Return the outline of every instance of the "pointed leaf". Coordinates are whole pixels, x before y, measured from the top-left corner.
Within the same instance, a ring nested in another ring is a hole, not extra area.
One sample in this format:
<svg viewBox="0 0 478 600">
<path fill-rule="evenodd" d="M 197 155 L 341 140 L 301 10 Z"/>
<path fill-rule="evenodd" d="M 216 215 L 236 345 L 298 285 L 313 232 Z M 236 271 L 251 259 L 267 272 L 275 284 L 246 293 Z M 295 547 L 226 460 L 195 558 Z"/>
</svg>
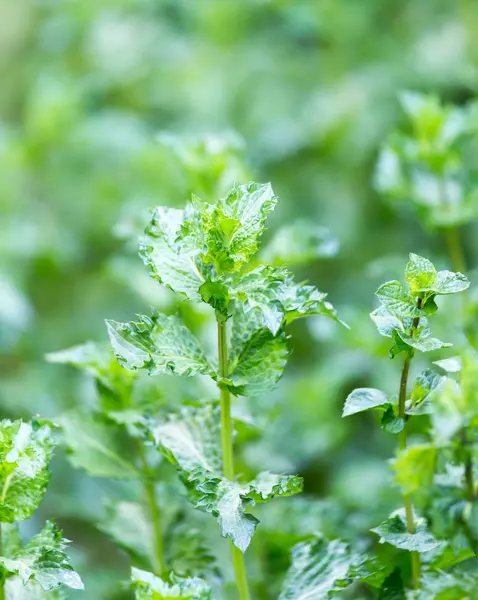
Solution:
<svg viewBox="0 0 478 600">
<path fill-rule="evenodd" d="M 75 589 L 83 589 L 83 585 L 79 576 L 73 569 L 69 563 L 68 557 L 64 551 L 68 540 L 63 539 L 62 533 L 52 522 L 48 522 L 43 530 L 37 535 L 31 539 L 29 543 L 11 558 L 0 558 L 0 562 L 9 573 L 19 575 L 26 586 L 31 579 L 35 581 L 45 590 L 52 590 L 62 585 Z"/>
<path fill-rule="evenodd" d="M 387 404 L 390 402 L 385 393 L 380 390 L 372 388 L 356 388 L 347 398 L 343 409 L 342 418 L 353 414 L 382 406 Z"/>
<path fill-rule="evenodd" d="M 138 322 L 120 323 L 113 321 L 106 321 L 112 347 L 120 363 L 125 367 L 133 370 L 147 368 L 151 374 L 170 374 L 192 376 L 198 374 L 204 374 L 215 375 L 200 347 L 199 342 L 178 317 L 155 313 L 152 317 L 141 316 Z"/>
<path fill-rule="evenodd" d="M 400 549 L 424 553 L 439 547 L 442 543 L 433 536 L 427 529 L 426 521 L 422 519 L 415 520 L 415 533 L 409 533 L 404 515 L 400 511 L 391 516 L 378 527 L 370 530 L 380 536 L 380 543 L 388 543 Z"/>
<path fill-rule="evenodd" d="M 429 337 L 424 335 L 420 335 L 417 337 L 413 337 L 401 330 L 397 330 L 398 335 L 404 343 L 422 352 L 428 352 L 443 348 L 450 347 L 453 345 L 450 343 L 443 342 L 437 338 Z"/>
<path fill-rule="evenodd" d="M 422 314 L 419 308 L 417 307 L 415 299 L 408 293 L 399 281 L 390 281 L 380 286 L 376 293 L 377 296 L 390 314 L 401 320 L 405 318 L 411 318 L 420 317 Z"/>
<path fill-rule="evenodd" d="M 49 479 L 48 465 L 55 445 L 48 425 L 37 426 L 19 421 L 11 421 L 4 419 L 0 423 L 0 522 L 7 523 L 24 520 L 30 517 L 42 501 Z"/>
<path fill-rule="evenodd" d="M 410 259 L 405 269 L 405 276 L 411 292 L 414 293 L 431 289 L 436 280 L 437 272 L 433 264 L 427 259 L 412 253 L 409 255 Z"/>
</svg>

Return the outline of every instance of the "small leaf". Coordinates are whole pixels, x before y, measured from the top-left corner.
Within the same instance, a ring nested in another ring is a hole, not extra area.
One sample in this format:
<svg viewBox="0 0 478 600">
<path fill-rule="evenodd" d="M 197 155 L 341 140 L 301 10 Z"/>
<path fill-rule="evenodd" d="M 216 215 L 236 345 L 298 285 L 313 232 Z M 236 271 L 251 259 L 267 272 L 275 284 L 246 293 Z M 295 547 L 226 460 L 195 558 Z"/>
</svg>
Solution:
<svg viewBox="0 0 478 600">
<path fill-rule="evenodd" d="M 181 577 L 173 573 L 171 573 L 166 581 L 150 573 L 133 567 L 132 572 L 131 580 L 136 600 L 171 600 L 174 598 L 181 598 L 187 600 L 211 600 L 211 590 L 205 581 L 197 577 Z"/>
<path fill-rule="evenodd" d="M 120 323 L 113 321 L 106 321 L 112 347 L 120 363 L 125 367 L 133 370 L 147 368 L 151 374 L 168 374 L 192 376 L 198 374 L 215 375 L 203 353 L 197 340 L 178 317 L 155 313 L 152 317 L 141 316 L 138 322 Z"/>
<path fill-rule="evenodd" d="M 79 576 L 73 569 L 64 550 L 68 541 L 63 538 L 62 533 L 52 522 L 48 522 L 43 530 L 31 539 L 29 543 L 10 558 L 0 557 L 0 562 L 9 573 L 19 575 L 26 586 L 30 580 L 36 581 L 45 590 L 53 590 L 62 585 L 75 589 L 83 589 L 83 585 Z"/>
<path fill-rule="evenodd" d="M 428 352 L 443 348 L 451 347 L 453 344 L 444 342 L 436 338 L 430 337 L 424 335 L 420 335 L 417 337 L 413 337 L 403 331 L 397 330 L 398 335 L 404 343 L 422 352 Z"/>
<path fill-rule="evenodd" d="M 406 524 L 405 518 L 400 511 L 391 516 L 378 527 L 370 530 L 380 536 L 380 543 L 388 543 L 400 549 L 424 553 L 439 547 L 442 543 L 433 536 L 427 529 L 426 523 L 424 519 L 415 520 L 415 533 L 409 533 Z"/>
<path fill-rule="evenodd" d="M 399 281 L 390 281 L 380 286 L 376 293 L 377 296 L 390 314 L 394 316 L 401 321 L 405 318 L 412 318 L 419 317 L 423 314 L 418 307 L 415 300 L 405 289 Z"/>
<path fill-rule="evenodd" d="M 145 236 L 140 243 L 139 253 L 145 264 L 150 269 L 151 276 L 174 291 L 183 294 L 188 298 L 196 301 L 200 299 L 198 290 L 204 282 L 204 277 L 201 272 L 201 267 L 196 256 L 198 252 L 183 250 L 177 239 L 184 219 L 184 211 L 167 207 L 159 207 L 154 210 L 152 219 L 145 232 Z"/>
<path fill-rule="evenodd" d="M 393 434 L 396 434 L 403 430 L 405 423 L 404 419 L 397 416 L 395 411 L 395 407 L 389 404 L 382 416 L 381 423 L 381 427 L 386 431 Z"/>
<path fill-rule="evenodd" d="M 399 453 L 398 457 L 394 460 L 393 465 L 395 472 L 395 478 L 397 483 L 401 488 L 404 494 L 411 494 L 416 492 L 431 485 L 435 470 L 435 466 L 438 452 L 436 447 L 424 444 L 411 447 Z"/>
<path fill-rule="evenodd" d="M 415 293 L 428 290 L 432 287 L 435 282 L 437 276 L 437 272 L 433 264 L 427 259 L 412 253 L 409 255 L 410 259 L 406 267 L 405 274 L 407 282 L 412 293 Z"/>
<path fill-rule="evenodd" d="M 303 264 L 317 259 L 333 257 L 337 254 L 339 246 L 337 239 L 331 236 L 326 228 L 317 226 L 310 221 L 299 220 L 291 224 L 285 225 L 276 232 L 272 239 L 262 251 L 260 255 L 261 261 L 267 264 L 291 266 L 297 264 Z"/>
<path fill-rule="evenodd" d="M 409 414 L 428 414 L 431 410 L 431 405 L 434 395 L 441 390 L 447 379 L 428 369 L 427 369 L 416 378 L 409 402 L 407 402 L 407 408 L 406 412 Z"/>
<path fill-rule="evenodd" d="M 458 272 L 456 273 L 445 270 L 438 272 L 435 283 L 433 287 L 434 292 L 439 295 L 445 295 L 460 292 L 466 290 L 470 285 L 470 283 L 466 276 Z"/>
<path fill-rule="evenodd" d="M 380 390 L 372 388 L 357 388 L 347 398 L 343 410 L 342 417 L 344 417 L 360 412 L 385 405 L 389 403 L 389 400 L 385 394 L 385 393 Z"/>
<path fill-rule="evenodd" d="M 26 423 L 4 419 L 0 423 L 0 522 L 11 523 L 28 519 L 38 507 L 42 500 L 49 480 L 48 465 L 53 453 L 54 443 L 49 425 L 33 427 L 31 423 Z"/>
</svg>

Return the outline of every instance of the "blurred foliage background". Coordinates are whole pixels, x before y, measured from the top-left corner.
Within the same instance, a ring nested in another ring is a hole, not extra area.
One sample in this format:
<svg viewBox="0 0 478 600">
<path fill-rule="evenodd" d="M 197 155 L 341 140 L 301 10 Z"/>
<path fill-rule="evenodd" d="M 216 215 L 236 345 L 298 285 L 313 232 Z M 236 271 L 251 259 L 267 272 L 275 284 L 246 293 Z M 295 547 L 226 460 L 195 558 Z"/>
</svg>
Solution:
<svg viewBox="0 0 478 600">
<path fill-rule="evenodd" d="M 45 353 L 90 340 L 105 341 L 104 317 L 127 321 L 150 306 L 170 307 L 174 300 L 149 279 L 136 253 L 136 238 L 154 205 L 181 206 L 192 192 L 214 199 L 236 181 L 271 181 L 280 200 L 268 232 L 299 218 L 327 227 L 340 244 L 339 254 L 296 269 L 298 274 L 327 292 L 352 330 L 320 320 L 292 327 L 293 353 L 290 369 L 276 392 L 248 407 L 264 429 L 260 437 L 247 436 L 242 447 L 242 471 L 266 467 L 300 473 L 307 481 L 303 497 L 280 501 L 265 513 L 254 544 L 263 561 L 254 568 L 271 574 L 268 594 L 273 597 L 280 583 L 278 572 L 287 566 L 289 546 L 315 530 L 347 538 L 375 524 L 400 503 L 390 484 L 386 461 L 393 451 L 394 439 L 379 429 L 371 416 L 341 421 L 341 407 L 348 392 L 358 385 L 373 385 L 395 392 L 399 366 L 386 358 L 387 347 L 368 318 L 377 284 L 400 276 L 409 250 L 429 257 L 440 267 L 450 267 L 442 235 L 421 227 L 412 211 L 397 212 L 373 189 L 372 180 L 379 149 L 389 131 L 406 121 L 396 98 L 403 88 L 432 92 L 459 105 L 474 99 L 478 72 L 478 5 L 470 1 L 383 2 L 379 0 L 15 0 L 0 0 L 0 403 L 3 416 L 29 418 L 36 413 L 53 419 L 68 409 L 92 403 L 92 382 L 67 368 L 44 363 Z M 38 519 L 56 518 L 74 543 L 75 563 L 89 590 L 86 597 L 101 600 L 130 597 L 120 583 L 128 577 L 129 561 L 98 527 L 108 497 L 128 497 L 132 484 L 91 478 L 72 468 L 60 451 L 52 466 L 52 482 Z M 475 224 L 461 231 L 470 270 L 478 250 Z"/>
</svg>

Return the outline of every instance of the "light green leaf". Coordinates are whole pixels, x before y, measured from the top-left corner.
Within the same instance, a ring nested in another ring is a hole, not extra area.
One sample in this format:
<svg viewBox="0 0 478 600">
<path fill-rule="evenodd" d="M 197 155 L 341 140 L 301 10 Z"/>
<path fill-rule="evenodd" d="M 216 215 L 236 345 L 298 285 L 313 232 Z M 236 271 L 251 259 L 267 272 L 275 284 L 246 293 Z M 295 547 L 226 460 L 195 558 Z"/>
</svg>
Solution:
<svg viewBox="0 0 478 600">
<path fill-rule="evenodd" d="M 83 585 L 79 576 L 73 569 L 64 550 L 68 541 L 63 538 L 62 533 L 52 522 L 47 522 L 43 530 L 37 535 L 31 539 L 29 543 L 10 558 L 0 557 L 1 564 L 11 574 L 19 575 L 26 586 L 32 579 L 45 590 L 52 590 L 62 585 L 75 589 L 83 589 Z"/>
<path fill-rule="evenodd" d="M 274 265 L 284 265 L 291 266 L 297 264 L 303 264 L 321 258 L 328 258 L 336 255 L 339 247 L 338 240 L 332 236 L 326 228 L 318 226 L 311 222 L 301 219 L 280 228 L 275 234 L 272 239 L 261 252 L 260 257 L 261 262 Z"/>
<path fill-rule="evenodd" d="M 204 282 L 201 264 L 198 258 L 199 250 L 188 250 L 183 247 L 178 239 L 184 219 L 184 211 L 168 207 L 157 207 L 153 213 L 152 219 L 145 232 L 145 236 L 141 239 L 139 253 L 144 262 L 148 267 L 152 276 L 160 282 L 174 291 L 183 294 L 191 300 L 200 300 L 199 289 Z"/>
<path fill-rule="evenodd" d="M 398 281 L 390 281 L 380 286 L 376 293 L 377 296 L 390 314 L 394 316 L 401 321 L 405 318 L 412 318 L 419 317 L 423 314 L 418 307 L 414 298 L 407 292 L 402 284 Z"/>
<path fill-rule="evenodd" d="M 437 272 L 433 264 L 427 259 L 415 254 L 410 253 L 410 259 L 406 267 L 405 276 L 411 292 L 414 293 L 429 290 L 435 282 L 437 276 Z"/>
<path fill-rule="evenodd" d="M 324 316 L 333 320 L 348 328 L 348 325 L 339 318 L 336 310 L 332 304 L 326 300 L 327 294 L 319 291 L 316 287 L 302 283 L 296 285 L 291 277 L 282 291 L 279 299 L 285 310 L 287 324 L 299 318 L 316 315 L 319 316 Z"/>
<path fill-rule="evenodd" d="M 347 398 L 343 410 L 342 417 L 344 417 L 374 408 L 386 405 L 390 402 L 385 393 L 380 390 L 372 388 L 356 388 Z"/>
<path fill-rule="evenodd" d="M 461 371 L 463 367 L 463 364 L 460 356 L 456 356 L 445 359 L 434 361 L 434 364 L 438 366 L 444 370 L 449 373 L 455 373 Z"/>
<path fill-rule="evenodd" d="M 427 529 L 426 521 L 423 519 L 415 519 L 415 533 L 409 533 L 407 527 L 405 518 L 401 511 L 397 511 L 379 526 L 370 530 L 380 536 L 380 543 L 388 543 L 400 549 L 423 553 L 438 548 L 442 543 L 433 536 Z"/>
<path fill-rule="evenodd" d="M 45 591 L 41 586 L 33 581 L 30 581 L 27 586 L 24 585 L 22 580 L 19 576 L 8 577 L 5 583 L 6 600 L 66 600 L 67 597 L 63 587 L 52 590 Z"/>
<path fill-rule="evenodd" d="M 470 283 L 466 276 L 458 272 L 452 272 L 445 270 L 437 272 L 436 280 L 433 286 L 433 291 L 438 295 L 445 295 L 460 292 L 466 290 L 470 285 Z"/>
<path fill-rule="evenodd" d="M 164 580 L 148 572 L 137 569 L 133 567 L 132 572 L 131 580 L 136 600 L 171 600 L 174 598 L 180 598 L 186 600 L 211 600 L 211 590 L 205 581 L 197 577 L 181 577 L 172 573 L 169 575 L 168 580 Z"/>
<path fill-rule="evenodd" d="M 428 369 L 427 369 L 416 378 L 410 399 L 407 403 L 407 414 L 426 414 L 431 412 L 431 404 L 435 394 L 441 390 L 447 379 Z"/>
<path fill-rule="evenodd" d="M 177 415 L 169 415 L 168 420 L 153 427 L 150 432 L 155 443 L 170 461 L 184 471 L 192 471 L 197 468 L 216 473 L 220 473 L 222 468 L 220 429 L 220 412 L 218 404 L 212 402 L 198 406 L 183 406 Z"/>
<path fill-rule="evenodd" d="M 49 479 L 48 465 L 52 455 L 55 443 L 52 438 L 50 427 L 46 425 L 39 426 L 34 424 L 4 419 L 0 423 L 0 522 L 9 523 L 25 520 L 30 517 L 42 501 Z"/>
<path fill-rule="evenodd" d="M 261 394 L 273 388 L 277 383 L 282 375 L 286 365 L 289 351 L 286 334 L 282 332 L 275 336 L 265 327 L 261 327 L 256 311 L 245 313 L 240 309 L 233 314 L 233 322 L 232 345 L 229 363 L 229 374 L 226 382 L 230 390 L 237 395 L 253 396 Z"/>
<path fill-rule="evenodd" d="M 67 451 L 68 457 L 73 466 L 84 470 L 92 476 L 122 479 L 134 479 L 138 477 L 138 473 L 134 465 L 124 458 L 124 449 L 119 440 L 115 439 L 113 430 L 106 425 L 95 421 L 86 414 L 76 411 L 71 411 L 62 415 L 58 420 L 63 432 L 63 438 Z"/>
<path fill-rule="evenodd" d="M 397 330 L 398 335 L 404 343 L 422 352 L 428 352 L 443 348 L 449 347 L 453 344 L 444 342 L 436 338 L 426 336 L 422 334 L 417 337 L 413 337 L 401 330 Z"/>
<path fill-rule="evenodd" d="M 438 452 L 437 448 L 428 444 L 424 444 L 407 448 L 406 450 L 400 452 L 398 456 L 393 462 L 393 466 L 395 473 L 395 479 L 397 483 L 401 487 L 404 494 L 412 494 L 432 484 Z"/>
<path fill-rule="evenodd" d="M 375 324 L 379 333 L 383 336 L 391 338 L 394 330 L 403 329 L 405 322 L 411 329 L 412 319 L 405 319 L 403 323 L 395 316 L 390 313 L 385 306 L 381 306 L 370 313 L 370 317 Z"/>
<path fill-rule="evenodd" d="M 168 374 L 192 376 L 198 374 L 206 374 L 214 376 L 214 372 L 210 366 L 196 338 L 178 317 L 155 313 L 151 317 L 141 316 L 138 322 L 120 323 L 113 321 L 106 321 L 112 347 L 119 361 L 125 367 L 132 370 L 147 368 L 151 374 Z"/>
<path fill-rule="evenodd" d="M 471 572 L 467 573 L 446 573 L 442 571 L 437 573 L 424 573 L 422 580 L 422 589 L 414 593 L 410 596 L 410 600 L 475 600 L 477 597 L 476 592 L 478 584 L 478 580 L 475 574 Z"/>
<path fill-rule="evenodd" d="M 352 551 L 348 545 L 338 540 L 328 542 L 322 538 L 315 538 L 314 540 L 297 544 L 292 551 L 292 563 L 282 587 L 279 600 L 312 600 L 329 598 L 339 593 L 356 581 L 365 581 L 374 587 L 380 586 L 387 573 L 387 569 L 370 559 Z"/>
</svg>

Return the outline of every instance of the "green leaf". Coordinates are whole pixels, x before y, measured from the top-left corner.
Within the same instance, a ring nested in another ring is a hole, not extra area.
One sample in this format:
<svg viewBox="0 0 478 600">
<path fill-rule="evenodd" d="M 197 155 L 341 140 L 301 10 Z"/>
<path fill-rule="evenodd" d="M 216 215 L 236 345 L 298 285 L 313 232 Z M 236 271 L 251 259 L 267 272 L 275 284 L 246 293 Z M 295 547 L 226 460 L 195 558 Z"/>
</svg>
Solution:
<svg viewBox="0 0 478 600">
<path fill-rule="evenodd" d="M 311 222 L 301 219 L 280 228 L 260 254 L 260 260 L 266 264 L 291 266 L 298 264 L 303 264 L 321 258 L 328 258 L 336 255 L 339 247 L 338 240 L 332 236 L 326 228 L 318 226 Z"/>
<path fill-rule="evenodd" d="M 0 423 L 0 523 L 10 523 L 24 520 L 30 517 L 42 501 L 49 479 L 48 465 L 52 455 L 55 443 L 52 438 L 50 426 L 46 425 L 39 426 L 29 423 L 4 419 Z"/>
<path fill-rule="evenodd" d="M 324 316 L 333 320 L 349 329 L 348 325 L 339 318 L 336 310 L 332 304 L 326 300 L 327 294 L 319 291 L 316 287 L 303 283 L 295 284 L 291 278 L 281 292 L 280 299 L 286 313 L 286 323 L 288 324 L 299 318 L 310 316 Z"/>
<path fill-rule="evenodd" d="M 371 409 L 383 406 L 389 403 L 389 400 L 385 394 L 385 393 L 380 390 L 372 388 L 356 388 L 347 398 L 343 410 L 342 417 L 344 417 Z"/>
<path fill-rule="evenodd" d="M 171 600 L 174 598 L 179 598 L 187 600 L 211 600 L 211 590 L 205 581 L 197 577 L 181 577 L 173 573 L 169 575 L 168 580 L 164 580 L 148 572 L 137 569 L 133 567 L 132 572 L 131 580 L 136 600 Z"/>
<path fill-rule="evenodd" d="M 422 579 L 422 589 L 416 592 L 411 596 L 411 600 L 469 600 L 476 599 L 476 593 L 478 581 L 475 573 L 459 573 L 455 574 L 451 573 L 439 572 L 437 573 L 425 573 Z"/>
<path fill-rule="evenodd" d="M 405 344 L 422 352 L 428 352 L 443 348 L 451 347 L 453 344 L 444 342 L 436 338 L 432 337 L 428 337 L 428 335 L 419 334 L 418 337 L 413 337 L 405 332 L 400 330 L 396 330 L 398 335 Z"/>
<path fill-rule="evenodd" d="M 71 411 L 62 415 L 58 420 L 63 432 L 63 440 L 67 450 L 68 457 L 73 466 L 84 470 L 92 476 L 120 479 L 134 479 L 138 478 L 138 472 L 133 464 L 124 457 L 124 448 L 119 439 L 114 438 L 114 430 L 106 425 L 95 421 L 86 414 L 78 411 Z"/>
<path fill-rule="evenodd" d="M 182 322 L 178 317 L 155 313 L 152 317 L 140 316 L 139 322 L 121 323 L 113 321 L 106 321 L 111 344 L 119 362 L 125 367 L 132 370 L 146 368 L 151 375 L 161 374 L 168 374 L 192 376 L 198 374 L 207 374 L 214 377 L 214 372 L 210 366 L 196 338 Z"/>
<path fill-rule="evenodd" d="M 396 434 L 403 430 L 405 424 L 405 420 L 396 414 L 396 408 L 392 405 L 388 405 L 385 410 L 382 416 L 381 423 L 381 427 L 386 431 L 393 434 Z"/>
<path fill-rule="evenodd" d="M 292 551 L 292 564 L 289 569 L 278 600 L 308 600 L 329 598 L 347 588 L 355 581 L 361 581 L 366 582 L 375 587 L 380 585 L 387 573 L 386 568 L 379 565 L 374 561 L 352 551 L 348 545 L 338 540 L 328 542 L 322 538 L 316 538 L 311 541 L 297 544 Z"/>
<path fill-rule="evenodd" d="M 5 585 L 6 600 L 68 600 L 63 587 L 52 590 L 45 591 L 41 586 L 33 581 L 30 581 L 27 586 L 24 585 L 22 579 L 17 576 L 7 578 Z"/>
<path fill-rule="evenodd" d="M 150 432 L 155 443 L 161 451 L 171 462 L 185 471 L 192 471 L 198 468 L 215 473 L 220 473 L 222 468 L 220 428 L 220 412 L 218 403 L 212 402 L 198 406 L 183 406 L 178 414 L 169 415 L 167 421 L 158 424 L 151 428 Z"/>
<path fill-rule="evenodd" d="M 386 520 L 379 526 L 370 530 L 380 536 L 380 543 L 388 543 L 395 547 L 400 549 L 422 553 L 438 548 L 442 543 L 433 536 L 427 529 L 426 521 L 423 519 L 415 519 L 415 533 L 409 533 L 407 527 L 405 518 L 401 511 L 398 511 Z"/>
<path fill-rule="evenodd" d="M 415 254 L 411 253 L 409 254 L 410 259 L 406 267 L 405 276 L 411 292 L 414 293 L 429 290 L 436 280 L 437 272 L 433 264 L 427 259 Z"/>
<path fill-rule="evenodd" d="M 153 426 L 150 430 L 150 434 L 158 447 L 172 463 L 178 466 L 181 478 L 187 490 L 190 501 L 198 508 L 215 516 L 219 524 L 221 533 L 225 537 L 230 537 L 235 545 L 244 552 L 249 545 L 259 520 L 245 511 L 247 507 L 256 503 L 265 502 L 276 496 L 288 496 L 298 493 L 302 490 L 302 481 L 301 477 L 277 475 L 266 472 L 259 474 L 255 480 L 244 484 L 224 478 L 221 471 L 222 462 L 220 452 L 219 410 L 216 402 L 195 407 L 184 407 L 179 414 L 170 416 L 166 422 Z"/>
<path fill-rule="evenodd" d="M 470 285 L 470 283 L 466 276 L 458 272 L 452 272 L 445 270 L 443 270 L 438 272 L 433 288 L 434 293 L 438 295 L 445 295 L 460 292 L 466 290 Z"/>
<path fill-rule="evenodd" d="M 414 318 L 422 316 L 422 312 L 417 306 L 415 299 L 407 292 L 402 284 L 398 281 L 390 281 L 380 286 L 376 292 L 376 296 L 380 299 L 381 303 L 385 306 L 389 314 L 394 316 L 401 321 L 406 318 Z"/>
<path fill-rule="evenodd" d="M 393 467 L 395 471 L 395 477 L 397 484 L 401 487 L 404 494 L 412 494 L 432 484 L 438 452 L 435 446 L 422 444 L 408 448 L 400 453 L 393 463 Z"/>
<path fill-rule="evenodd" d="M 230 537 L 232 542 L 244 553 L 249 545 L 259 520 L 251 514 L 245 511 L 248 506 L 260 502 L 266 502 L 277 496 L 290 496 L 302 491 L 302 477 L 277 475 L 266 472 L 259 474 L 256 479 L 246 484 L 230 481 L 221 476 L 202 469 L 197 469 L 192 472 L 182 474 L 182 478 L 188 490 L 189 497 L 196 507 L 215 516 L 218 522 L 222 537 Z"/>
<path fill-rule="evenodd" d="M 427 369 L 416 378 L 409 402 L 407 402 L 406 412 L 409 414 L 428 414 L 431 410 L 431 405 L 434 395 L 440 391 L 447 379 L 428 369 Z"/>
<path fill-rule="evenodd" d="M 29 543 L 10 558 L 0 557 L 0 561 L 3 567 L 11 574 L 19 575 L 26 586 L 32 580 L 36 582 L 45 590 L 52 590 L 62 585 L 75 589 L 83 589 L 83 585 L 79 576 L 73 569 L 64 550 L 68 541 L 63 538 L 62 533 L 53 523 L 47 522 L 43 530 L 31 539 Z"/>
<path fill-rule="evenodd" d="M 153 213 L 152 219 L 145 232 L 140 244 L 139 254 L 150 271 L 151 276 L 174 291 L 182 294 L 192 300 L 200 301 L 199 288 L 205 283 L 201 265 L 198 257 L 198 251 L 184 249 L 178 239 L 184 219 L 184 211 L 178 209 L 166 207 L 157 207 Z"/>
<path fill-rule="evenodd" d="M 406 600 L 406 594 L 405 589 L 401 575 L 399 569 L 396 569 L 385 579 L 379 593 L 378 600 Z"/>
<path fill-rule="evenodd" d="M 442 369 L 449 373 L 456 373 L 462 370 L 463 366 L 462 360 L 460 356 L 456 356 L 445 359 L 434 361 L 434 364 L 438 366 Z"/>
<path fill-rule="evenodd" d="M 233 313 L 233 326 L 231 340 L 231 349 L 229 361 L 229 373 L 226 384 L 232 392 L 237 395 L 254 396 L 267 392 L 275 386 L 283 374 L 287 361 L 288 351 L 287 337 L 283 331 L 275 337 L 269 329 L 261 325 L 262 320 L 256 311 L 245 312 L 240 308 Z"/>
</svg>

